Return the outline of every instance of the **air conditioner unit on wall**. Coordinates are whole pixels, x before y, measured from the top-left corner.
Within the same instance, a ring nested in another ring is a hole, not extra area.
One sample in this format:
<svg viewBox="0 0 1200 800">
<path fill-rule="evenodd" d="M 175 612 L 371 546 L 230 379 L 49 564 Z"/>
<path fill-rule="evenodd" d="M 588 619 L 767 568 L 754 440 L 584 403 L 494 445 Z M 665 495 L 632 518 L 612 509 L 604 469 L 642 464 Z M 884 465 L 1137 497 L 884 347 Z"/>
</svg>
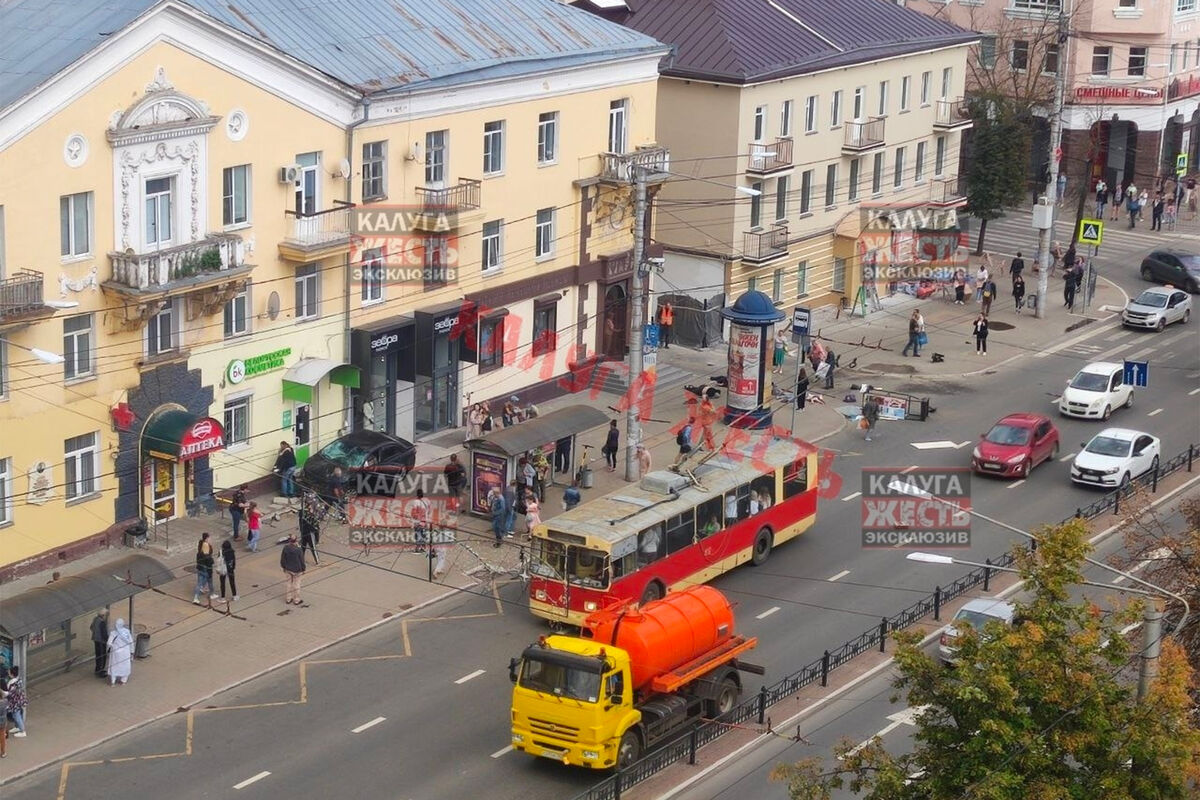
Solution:
<svg viewBox="0 0 1200 800">
<path fill-rule="evenodd" d="M 279 179 L 280 183 L 290 183 L 298 186 L 301 182 L 302 168 L 299 164 L 291 164 L 281 168 Z"/>
</svg>

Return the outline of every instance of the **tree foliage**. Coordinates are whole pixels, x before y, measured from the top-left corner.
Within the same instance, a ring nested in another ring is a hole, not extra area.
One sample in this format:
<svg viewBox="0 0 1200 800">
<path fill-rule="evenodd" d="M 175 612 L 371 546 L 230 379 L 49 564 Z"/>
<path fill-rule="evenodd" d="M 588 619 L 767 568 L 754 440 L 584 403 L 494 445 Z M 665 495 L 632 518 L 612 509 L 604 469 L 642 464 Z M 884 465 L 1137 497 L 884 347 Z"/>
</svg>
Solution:
<svg viewBox="0 0 1200 800">
<path fill-rule="evenodd" d="M 1017 603 L 1019 624 L 1009 628 L 994 626 L 981 636 L 964 627 L 957 668 L 946 669 L 922 651 L 917 634 L 898 635 L 896 690 L 911 707 L 927 707 L 916 720 L 911 753 L 889 754 L 879 739 L 860 749 L 847 742 L 836 748 L 832 771 L 820 757 L 777 767 L 772 778 L 786 782 L 794 800 L 827 800 L 834 789 L 849 788 L 870 800 L 1033 800 L 1066 798 L 1118 800 L 1185 798 L 1200 779 L 1200 735 L 1190 714 L 1188 693 L 1193 675 L 1180 650 L 1170 642 L 1164 643 L 1159 677 L 1141 704 L 1136 697 L 1136 671 L 1141 651 L 1119 634 L 1120 627 L 1141 613 L 1137 604 L 1124 605 L 1112 614 L 1071 598 L 1069 589 L 1082 580 L 1081 566 L 1088 551 L 1085 524 L 1076 521 L 1040 531 L 1037 553 L 1018 553 L 1018 565 L 1032 599 Z"/>
</svg>

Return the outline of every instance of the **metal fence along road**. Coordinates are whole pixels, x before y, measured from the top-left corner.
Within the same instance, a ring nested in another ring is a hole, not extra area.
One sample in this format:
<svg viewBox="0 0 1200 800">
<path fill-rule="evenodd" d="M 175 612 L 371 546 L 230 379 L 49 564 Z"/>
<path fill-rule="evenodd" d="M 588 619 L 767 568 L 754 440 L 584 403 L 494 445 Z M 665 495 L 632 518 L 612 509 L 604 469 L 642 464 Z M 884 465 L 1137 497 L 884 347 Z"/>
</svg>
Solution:
<svg viewBox="0 0 1200 800">
<path fill-rule="evenodd" d="M 767 709 L 817 681 L 827 687 L 829 673 L 870 649 L 884 652 L 888 633 L 903 630 L 930 615 L 940 622 L 941 607 L 978 586 L 987 591 L 994 570 L 983 566 L 965 574 L 947 586 L 936 586 L 933 593 L 895 614 L 833 650 L 826 650 L 821 657 L 770 686 L 763 686 L 757 694 L 745 700 L 721 718 L 698 725 L 686 734 L 659 747 L 628 767 L 617 771 L 571 800 L 620 800 L 623 793 L 642 781 L 683 760 L 695 765 L 697 750 L 741 724 L 754 719 L 759 726 L 765 724 Z M 1160 480 L 1178 471 L 1192 472 L 1196 456 L 1200 454 L 1200 445 L 1190 444 L 1185 451 L 1124 487 L 1115 490 L 1063 520 L 1097 518 L 1110 509 L 1118 515 L 1123 501 L 1131 495 L 1135 486 L 1142 486 L 1156 493 Z M 985 562 L 996 567 L 1011 567 L 1015 561 L 1014 551 L 1010 551 Z"/>
</svg>

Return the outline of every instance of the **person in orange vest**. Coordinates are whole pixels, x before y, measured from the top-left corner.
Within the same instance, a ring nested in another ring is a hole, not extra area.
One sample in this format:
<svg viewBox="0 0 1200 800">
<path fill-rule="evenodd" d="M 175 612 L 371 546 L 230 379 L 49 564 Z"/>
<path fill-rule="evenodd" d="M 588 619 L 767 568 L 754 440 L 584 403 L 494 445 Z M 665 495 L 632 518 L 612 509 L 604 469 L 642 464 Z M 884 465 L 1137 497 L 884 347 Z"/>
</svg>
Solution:
<svg viewBox="0 0 1200 800">
<path fill-rule="evenodd" d="M 712 402 L 711 398 L 706 395 L 700 404 L 699 411 L 699 419 L 703 433 L 703 439 L 705 448 L 711 452 L 716 449 L 713 436 L 712 425 L 716 422 L 717 416 L 716 408 Z"/>
<path fill-rule="evenodd" d="M 663 302 L 659 308 L 659 321 L 661 340 L 665 349 L 669 349 L 671 338 L 671 332 L 673 324 L 673 306 L 668 302 Z"/>
</svg>

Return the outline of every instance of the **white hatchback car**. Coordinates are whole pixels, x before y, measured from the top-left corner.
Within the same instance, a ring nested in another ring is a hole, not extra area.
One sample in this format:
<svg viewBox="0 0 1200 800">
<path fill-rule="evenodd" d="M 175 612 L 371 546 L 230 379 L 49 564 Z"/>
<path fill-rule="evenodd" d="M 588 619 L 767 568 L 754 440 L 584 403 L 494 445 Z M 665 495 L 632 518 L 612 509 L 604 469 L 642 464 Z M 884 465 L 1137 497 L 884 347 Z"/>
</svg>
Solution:
<svg viewBox="0 0 1200 800">
<path fill-rule="evenodd" d="M 957 660 L 957 640 L 960 635 L 960 630 L 956 623 L 964 623 L 980 633 L 988 623 L 993 621 L 1008 625 L 1013 624 L 1016 610 L 1013 605 L 1003 600 L 991 598 L 977 598 L 968 601 L 956 614 L 940 637 L 938 649 L 940 659 L 946 664 L 954 664 Z"/>
<path fill-rule="evenodd" d="M 1070 472 L 1071 480 L 1076 483 L 1109 488 L 1126 485 L 1133 479 L 1158 467 L 1162 445 L 1159 439 L 1147 433 L 1124 428 L 1107 428 L 1092 438 L 1074 458 Z"/>
<path fill-rule="evenodd" d="M 1123 364 L 1108 362 L 1097 362 L 1085 366 L 1069 381 L 1059 401 L 1059 410 L 1061 414 L 1074 417 L 1108 419 L 1113 409 L 1120 407 L 1130 408 L 1133 403 L 1133 387 L 1125 383 Z"/>
<path fill-rule="evenodd" d="M 1170 286 L 1160 286 L 1145 289 L 1137 298 L 1130 301 L 1122 312 L 1122 321 L 1125 326 L 1161 331 L 1169 324 L 1176 322 L 1187 323 L 1190 317 L 1192 301 L 1188 293 Z"/>
</svg>

